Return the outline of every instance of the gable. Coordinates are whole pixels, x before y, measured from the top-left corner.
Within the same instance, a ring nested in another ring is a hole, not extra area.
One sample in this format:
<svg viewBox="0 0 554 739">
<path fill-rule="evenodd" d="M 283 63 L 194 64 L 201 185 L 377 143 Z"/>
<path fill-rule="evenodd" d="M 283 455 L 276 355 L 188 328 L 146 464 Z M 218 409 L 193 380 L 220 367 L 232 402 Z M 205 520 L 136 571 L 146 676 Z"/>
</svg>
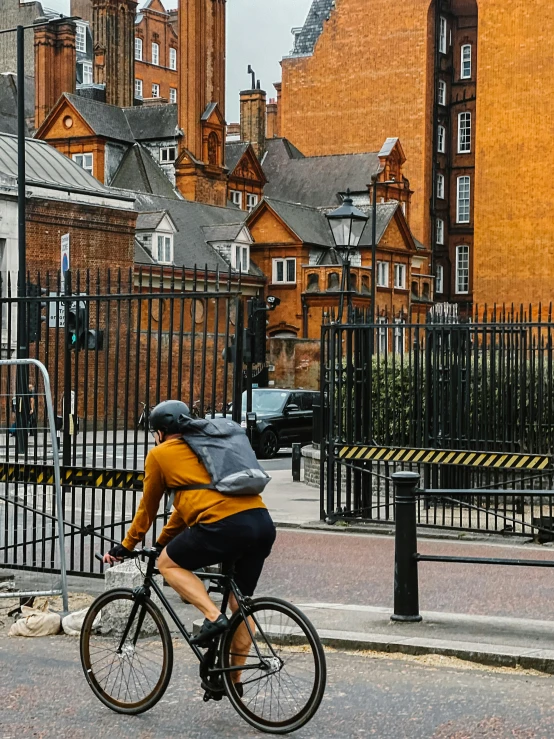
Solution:
<svg viewBox="0 0 554 739">
<path fill-rule="evenodd" d="M 216 103 L 210 103 L 206 109 L 202 117 L 202 121 L 205 125 L 210 126 L 219 127 L 225 125 L 225 121 L 218 104 Z"/>
<path fill-rule="evenodd" d="M 230 171 L 229 176 L 231 183 L 233 179 L 238 180 L 245 180 L 262 184 L 267 182 L 264 172 L 251 146 L 249 146 L 239 160 L 232 171 Z"/>
<path fill-rule="evenodd" d="M 406 251 L 411 253 L 415 251 L 415 245 L 400 208 L 398 208 L 394 216 L 391 220 L 386 229 L 380 242 L 380 247 L 388 247 Z"/>
<path fill-rule="evenodd" d="M 275 212 L 263 203 L 246 223 L 255 244 L 270 244 L 274 243 L 285 244 L 297 244 L 301 243 L 299 237 L 285 225 Z"/>
<path fill-rule="evenodd" d="M 160 0 L 150 0 L 143 8 L 143 10 L 151 10 L 167 14 L 167 12 Z"/>
<path fill-rule="evenodd" d="M 88 137 L 96 135 L 93 130 L 65 97 L 63 97 L 50 113 L 36 133 L 35 138 L 46 140 L 69 139 Z"/>
</svg>

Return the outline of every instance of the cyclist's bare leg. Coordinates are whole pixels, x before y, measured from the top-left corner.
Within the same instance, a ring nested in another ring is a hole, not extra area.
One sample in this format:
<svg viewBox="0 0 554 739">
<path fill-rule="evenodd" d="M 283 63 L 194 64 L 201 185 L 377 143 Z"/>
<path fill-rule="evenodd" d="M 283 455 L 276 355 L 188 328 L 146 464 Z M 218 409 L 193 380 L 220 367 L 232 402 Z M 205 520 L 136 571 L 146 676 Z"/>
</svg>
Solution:
<svg viewBox="0 0 554 739">
<path fill-rule="evenodd" d="M 240 666 L 245 664 L 247 660 L 252 642 L 249 631 L 243 621 L 236 630 L 231 646 L 231 666 Z M 239 607 L 234 595 L 230 594 L 229 605 L 232 613 L 235 613 Z M 232 672 L 232 681 L 235 683 L 241 682 L 242 672 Z M 255 632 L 255 625 L 253 619 L 249 617 L 248 621 L 253 634 Z"/>
<path fill-rule="evenodd" d="M 158 560 L 158 569 L 167 582 L 178 594 L 200 610 L 207 619 L 215 622 L 220 615 L 220 611 L 207 594 L 204 584 L 193 572 L 185 570 L 172 561 L 164 550 Z"/>
</svg>

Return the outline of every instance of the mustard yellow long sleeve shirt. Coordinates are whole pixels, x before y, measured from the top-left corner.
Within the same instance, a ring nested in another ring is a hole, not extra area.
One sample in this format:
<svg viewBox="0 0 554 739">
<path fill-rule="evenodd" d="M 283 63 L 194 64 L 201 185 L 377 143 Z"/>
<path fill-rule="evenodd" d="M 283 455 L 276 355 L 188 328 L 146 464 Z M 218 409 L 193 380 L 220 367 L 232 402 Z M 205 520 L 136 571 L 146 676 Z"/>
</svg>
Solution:
<svg viewBox="0 0 554 739">
<path fill-rule="evenodd" d="M 210 476 L 202 463 L 182 439 L 176 438 L 166 441 L 153 449 L 148 453 L 145 463 L 145 473 L 142 498 L 130 528 L 122 544 L 129 550 L 133 550 L 147 532 L 158 513 L 160 502 L 166 490 L 177 489 L 197 483 L 201 485 L 210 484 Z M 186 528 L 200 523 L 209 524 L 246 510 L 266 507 L 260 496 L 237 496 L 225 495 L 214 490 L 201 489 L 179 492 L 175 496 L 173 513 L 156 541 L 165 546 L 172 539 Z"/>
</svg>

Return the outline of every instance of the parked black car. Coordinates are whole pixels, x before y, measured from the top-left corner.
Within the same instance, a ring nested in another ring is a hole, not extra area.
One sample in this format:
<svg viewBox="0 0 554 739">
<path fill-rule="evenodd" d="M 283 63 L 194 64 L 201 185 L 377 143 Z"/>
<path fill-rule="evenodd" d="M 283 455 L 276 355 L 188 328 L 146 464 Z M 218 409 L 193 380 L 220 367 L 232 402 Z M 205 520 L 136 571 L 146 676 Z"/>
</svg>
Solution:
<svg viewBox="0 0 554 739">
<path fill-rule="evenodd" d="M 253 389 L 253 406 L 252 410 L 256 415 L 256 426 L 253 432 L 252 443 L 257 455 L 262 458 L 274 458 L 281 447 L 290 447 L 294 443 L 309 444 L 312 440 L 313 403 L 318 403 L 320 393 L 307 390 L 270 388 L 270 389 Z M 246 427 L 246 391 L 242 399 L 242 425 Z"/>
</svg>

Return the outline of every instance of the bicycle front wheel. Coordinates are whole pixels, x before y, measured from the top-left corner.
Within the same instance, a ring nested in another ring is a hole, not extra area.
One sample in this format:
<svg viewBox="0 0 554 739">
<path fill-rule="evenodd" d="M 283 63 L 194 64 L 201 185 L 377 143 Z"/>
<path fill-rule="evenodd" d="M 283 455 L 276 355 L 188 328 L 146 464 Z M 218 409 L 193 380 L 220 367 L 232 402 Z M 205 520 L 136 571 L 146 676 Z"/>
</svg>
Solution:
<svg viewBox="0 0 554 739">
<path fill-rule="evenodd" d="M 240 612 L 235 613 L 221 646 L 221 666 L 225 668 L 242 667 L 241 671 L 231 670 L 222 672 L 227 694 L 236 711 L 255 728 L 266 733 L 285 734 L 299 729 L 314 716 L 322 700 L 326 683 L 326 663 L 324 651 L 315 628 L 301 611 L 287 602 L 273 598 L 255 599 L 248 609 L 250 629 L 254 636 L 253 641 Z"/>
<path fill-rule="evenodd" d="M 152 708 L 162 697 L 169 683 L 173 664 L 173 647 L 167 625 L 158 607 L 148 597 L 137 600 L 130 589 L 111 590 L 98 597 L 90 607 L 83 624 L 80 644 L 81 660 L 87 681 L 95 694 L 105 705 L 117 712 L 127 714 L 139 714 Z"/>
</svg>

